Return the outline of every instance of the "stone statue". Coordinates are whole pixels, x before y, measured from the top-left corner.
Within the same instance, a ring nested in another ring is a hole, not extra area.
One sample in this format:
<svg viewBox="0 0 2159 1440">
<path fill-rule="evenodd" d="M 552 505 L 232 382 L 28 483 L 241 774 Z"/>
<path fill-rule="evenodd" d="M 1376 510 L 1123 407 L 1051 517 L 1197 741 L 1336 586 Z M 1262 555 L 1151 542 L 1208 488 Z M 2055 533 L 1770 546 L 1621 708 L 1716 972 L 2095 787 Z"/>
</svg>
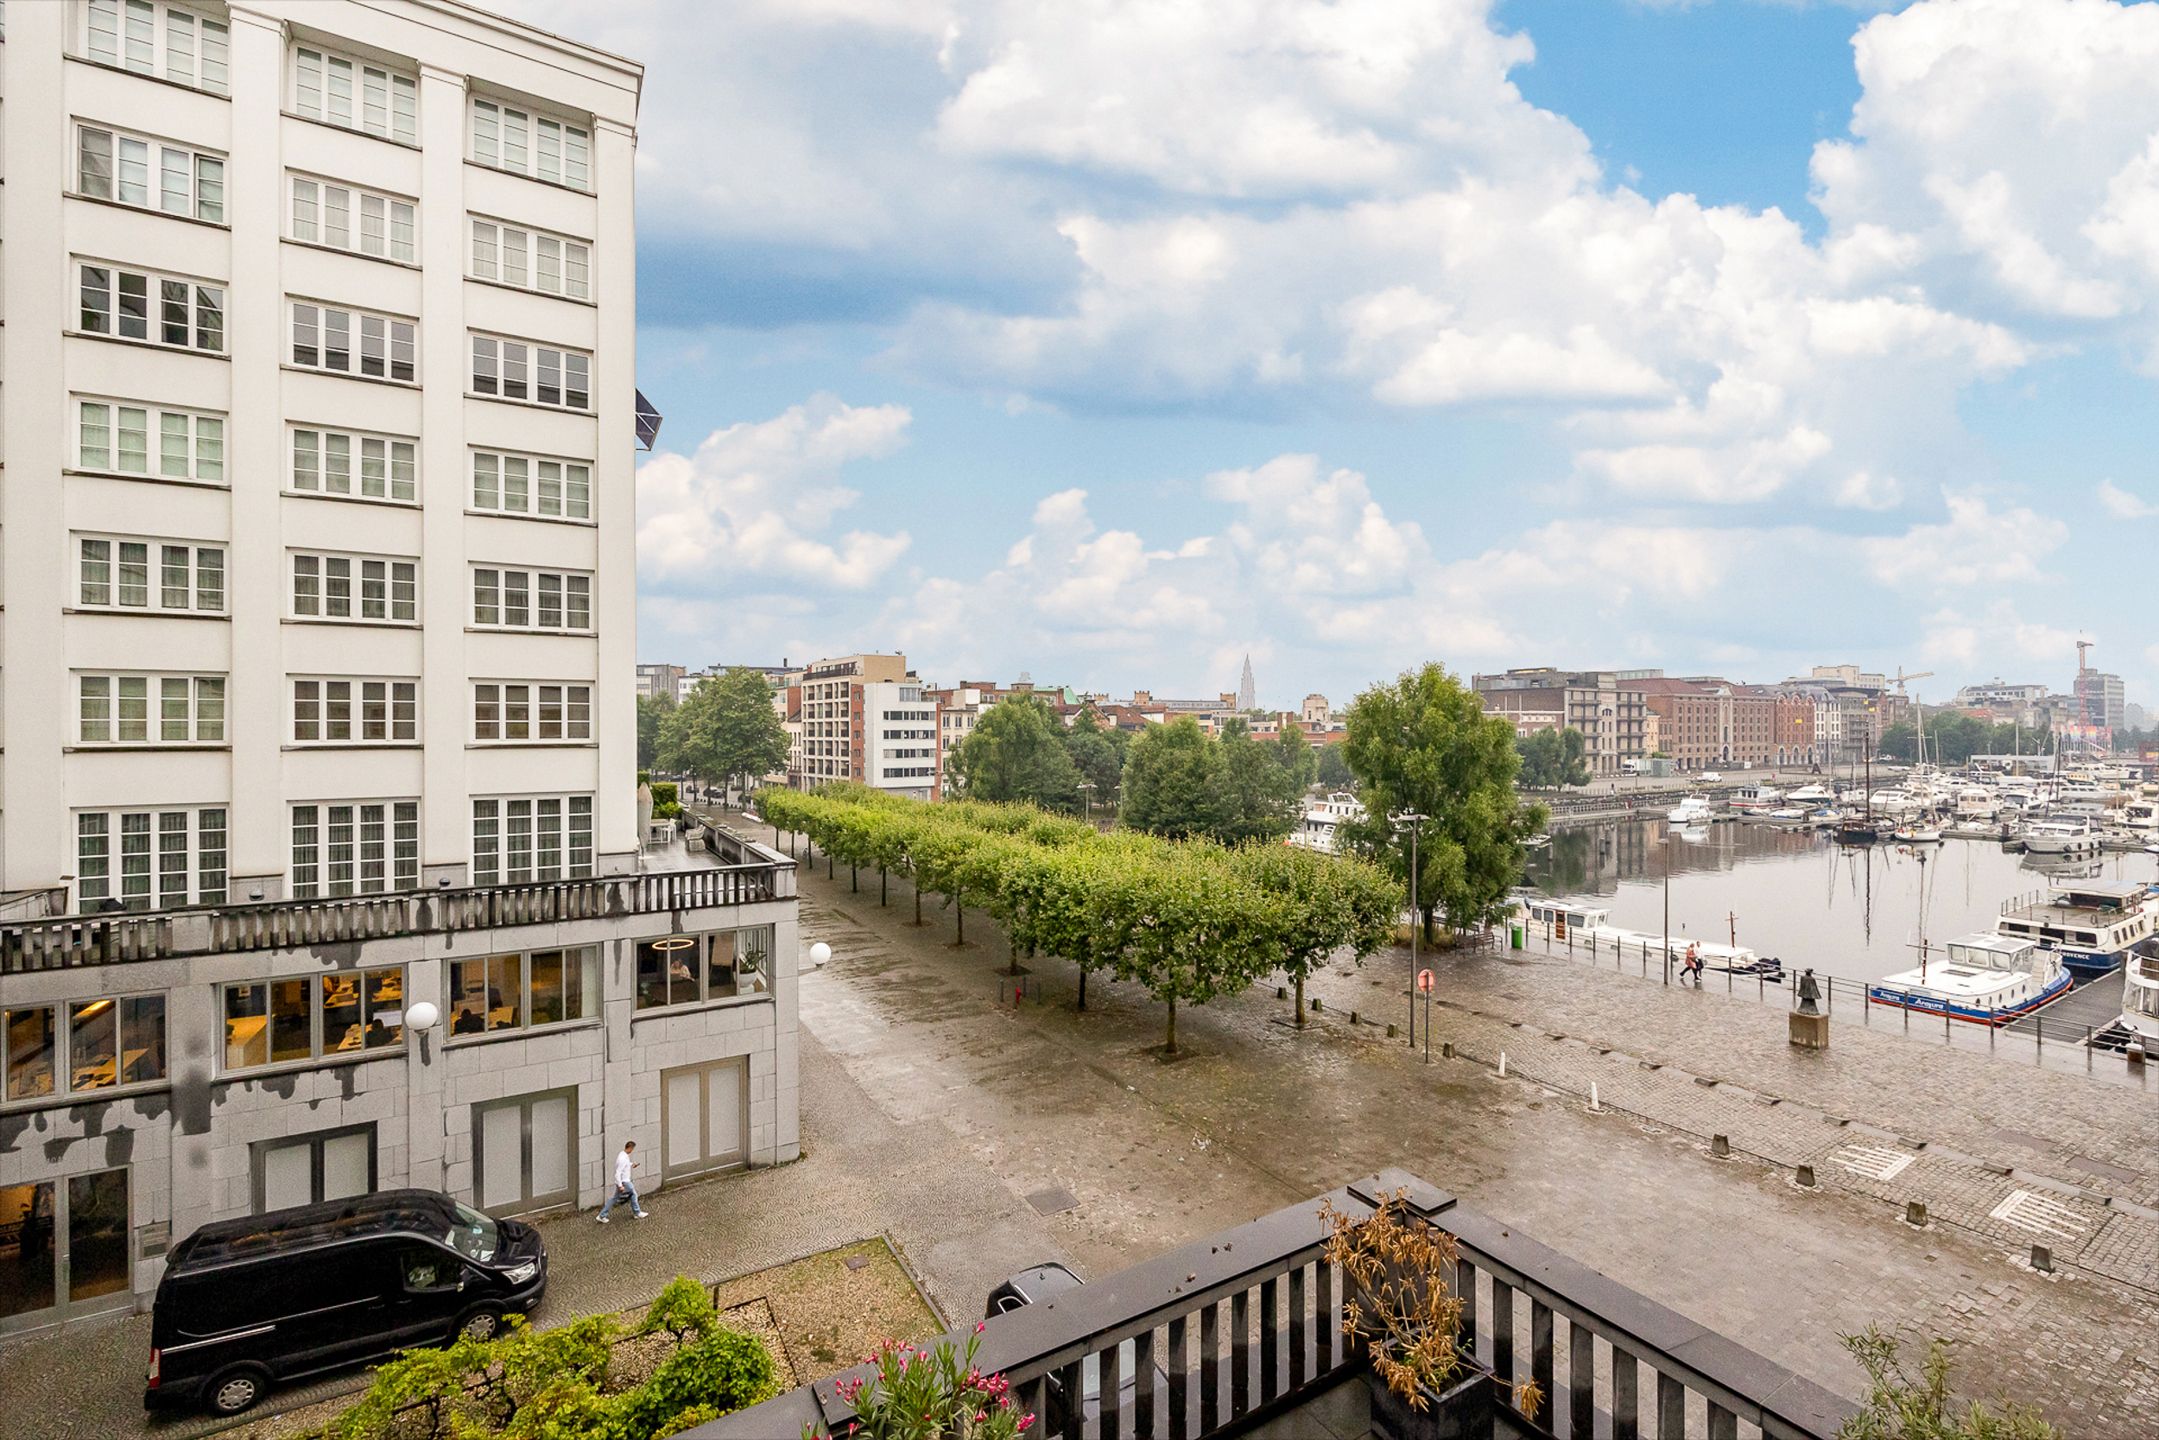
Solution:
<svg viewBox="0 0 2159 1440">
<path fill-rule="evenodd" d="M 1818 1004 L 1821 992 L 1811 967 L 1803 971 L 1797 990 L 1800 1013 L 1810 1015 L 1821 1013 Z"/>
</svg>

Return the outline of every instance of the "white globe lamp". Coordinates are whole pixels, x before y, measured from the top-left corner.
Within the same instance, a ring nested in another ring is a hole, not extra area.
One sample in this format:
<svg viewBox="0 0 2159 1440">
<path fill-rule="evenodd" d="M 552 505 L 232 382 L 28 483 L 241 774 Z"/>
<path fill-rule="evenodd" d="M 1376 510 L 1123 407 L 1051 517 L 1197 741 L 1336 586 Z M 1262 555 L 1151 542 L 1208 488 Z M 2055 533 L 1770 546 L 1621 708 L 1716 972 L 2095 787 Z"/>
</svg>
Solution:
<svg viewBox="0 0 2159 1440">
<path fill-rule="evenodd" d="M 407 1009 L 404 1022 L 412 1029 L 421 1032 L 431 1031 L 438 1023 L 440 1018 L 438 1007 L 429 1001 L 419 1001 Z"/>
<path fill-rule="evenodd" d="M 809 953 L 814 968 L 821 968 L 830 960 L 832 953 L 831 947 L 826 942 L 816 942 L 811 948 Z"/>
</svg>

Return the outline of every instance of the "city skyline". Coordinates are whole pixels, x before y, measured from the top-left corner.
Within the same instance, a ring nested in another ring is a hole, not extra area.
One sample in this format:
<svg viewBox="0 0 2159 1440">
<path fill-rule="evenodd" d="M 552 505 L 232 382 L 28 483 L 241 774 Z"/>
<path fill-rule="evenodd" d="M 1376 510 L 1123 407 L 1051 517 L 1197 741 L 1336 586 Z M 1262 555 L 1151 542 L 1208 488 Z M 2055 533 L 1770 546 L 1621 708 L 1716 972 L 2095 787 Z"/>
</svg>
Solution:
<svg viewBox="0 0 2159 1440">
<path fill-rule="evenodd" d="M 1777 677 L 1826 658 L 1938 672 L 1943 688 L 2015 672 L 2067 679 L 2079 633 L 2135 695 L 2150 695 L 2159 657 L 2130 627 L 2134 575 L 2091 559 L 2096 538 L 2150 536 L 2159 496 L 2147 459 L 2152 253 L 2137 222 L 2159 176 L 2145 149 L 2159 11 L 2110 3 L 1710 4 L 1231 6 L 1206 28 L 977 3 L 741 5 L 721 27 L 668 3 L 612 11 L 534 0 L 520 12 L 594 42 L 656 57 L 642 128 L 641 381 L 670 421 L 642 476 L 641 653 L 654 659 L 722 638 L 745 654 L 905 649 L 940 675 L 1055 667 L 1083 686 L 1142 671 L 1161 689 L 1225 685 L 1249 645 L 1261 670 L 1344 692 L 1431 657 L 1464 672 L 1538 659 Z"/>
</svg>

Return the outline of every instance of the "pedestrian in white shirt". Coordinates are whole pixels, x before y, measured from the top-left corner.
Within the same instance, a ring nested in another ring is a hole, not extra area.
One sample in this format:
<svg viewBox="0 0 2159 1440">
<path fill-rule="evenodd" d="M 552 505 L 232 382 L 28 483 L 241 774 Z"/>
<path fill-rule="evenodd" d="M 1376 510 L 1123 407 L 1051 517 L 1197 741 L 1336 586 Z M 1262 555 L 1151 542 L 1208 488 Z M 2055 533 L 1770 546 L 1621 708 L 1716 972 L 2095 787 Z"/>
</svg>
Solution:
<svg viewBox="0 0 2159 1440">
<path fill-rule="evenodd" d="M 644 1210 L 633 1181 L 633 1171 L 636 1164 L 634 1157 L 636 1142 L 629 1139 L 616 1157 L 614 1172 L 614 1187 L 601 1209 L 598 1217 L 599 1223 L 609 1223 L 609 1212 L 619 1200 L 627 1199 L 632 1206 L 635 1217 L 639 1219 L 648 1218 L 648 1212 Z"/>
</svg>

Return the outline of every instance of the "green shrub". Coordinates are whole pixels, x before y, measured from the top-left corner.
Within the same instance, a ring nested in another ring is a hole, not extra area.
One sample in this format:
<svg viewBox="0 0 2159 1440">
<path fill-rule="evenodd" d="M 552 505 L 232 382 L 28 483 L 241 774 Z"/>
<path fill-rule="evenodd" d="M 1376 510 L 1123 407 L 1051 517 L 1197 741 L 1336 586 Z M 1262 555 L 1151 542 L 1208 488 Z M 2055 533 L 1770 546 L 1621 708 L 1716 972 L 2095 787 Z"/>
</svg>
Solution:
<svg viewBox="0 0 2159 1440">
<path fill-rule="evenodd" d="M 723 1414 L 761 1402 L 777 1392 L 775 1367 L 765 1345 L 754 1337 L 716 1329 L 684 1345 L 668 1358 L 645 1384 L 617 1398 L 617 1434 L 624 1440 L 644 1440 L 674 1432 L 668 1427 L 685 1412 L 702 1407 Z"/>
<path fill-rule="evenodd" d="M 676 782 L 657 782 L 650 784 L 656 815 L 662 805 L 676 805 L 679 800 L 679 790 Z"/>
<path fill-rule="evenodd" d="M 1950 1395 L 1949 1382 L 1952 1366 L 1946 1342 L 1936 1337 L 1929 1345 L 1918 1376 L 1913 1376 L 1901 1362 L 1897 1341 L 1873 1325 L 1858 1334 L 1839 1337 L 1867 1374 L 1870 1388 L 1864 1407 L 1838 1430 L 1839 1440 L 2060 1440 L 2060 1433 L 2033 1406 L 2011 1401 L 1997 1414 L 1975 1401 L 1960 1409 Z"/>
</svg>

